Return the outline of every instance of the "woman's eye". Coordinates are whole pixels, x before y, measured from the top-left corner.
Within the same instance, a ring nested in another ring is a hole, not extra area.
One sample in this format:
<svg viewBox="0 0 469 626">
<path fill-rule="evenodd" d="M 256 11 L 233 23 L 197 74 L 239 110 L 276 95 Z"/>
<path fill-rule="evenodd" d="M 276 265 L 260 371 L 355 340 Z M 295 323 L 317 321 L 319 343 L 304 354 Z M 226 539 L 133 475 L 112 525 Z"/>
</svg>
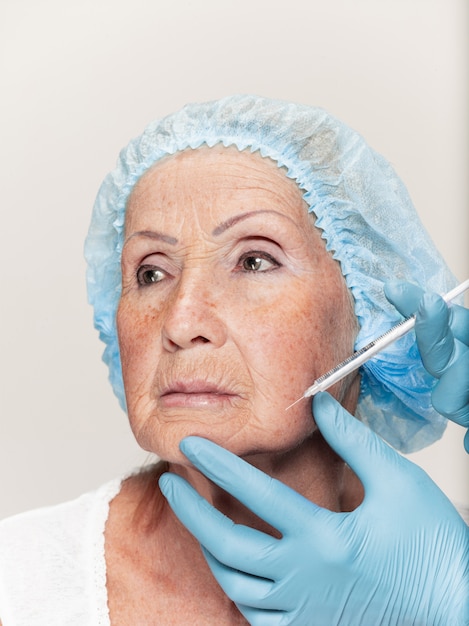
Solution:
<svg viewBox="0 0 469 626">
<path fill-rule="evenodd" d="M 146 285 L 159 282 L 163 280 L 166 276 L 166 274 L 161 268 L 149 265 L 144 265 L 138 268 L 137 275 L 137 280 L 140 285 Z"/>
<path fill-rule="evenodd" d="M 263 252 L 249 252 L 241 257 L 240 262 L 243 271 L 250 272 L 265 272 L 280 266 L 280 265 L 270 254 Z"/>
</svg>

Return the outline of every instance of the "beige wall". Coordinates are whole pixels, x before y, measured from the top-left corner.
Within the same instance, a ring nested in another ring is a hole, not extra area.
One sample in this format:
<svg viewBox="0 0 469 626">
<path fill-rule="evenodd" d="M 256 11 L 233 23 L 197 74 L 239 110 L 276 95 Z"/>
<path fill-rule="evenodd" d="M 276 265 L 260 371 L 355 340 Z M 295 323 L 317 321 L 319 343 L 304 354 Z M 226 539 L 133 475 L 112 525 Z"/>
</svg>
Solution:
<svg viewBox="0 0 469 626">
<path fill-rule="evenodd" d="M 147 459 L 137 447 L 107 383 L 107 373 L 100 360 L 101 350 L 86 302 L 82 247 L 93 199 L 102 178 L 114 164 L 119 149 L 149 121 L 194 100 L 204 100 L 236 92 L 250 92 L 323 106 L 361 132 L 375 148 L 387 156 L 406 182 L 423 219 L 459 279 L 469 276 L 468 239 L 467 13 L 465 0 L 165 0 L 80 0 L 3 0 L 0 6 L 1 94 L 1 301 L 0 347 L 1 365 L 0 473 L 1 477 L 0 517 L 17 511 L 70 498 Z M 452 498 L 469 505 L 468 461 L 462 450 L 462 430 L 455 428 L 439 443 L 418 457 Z"/>
</svg>

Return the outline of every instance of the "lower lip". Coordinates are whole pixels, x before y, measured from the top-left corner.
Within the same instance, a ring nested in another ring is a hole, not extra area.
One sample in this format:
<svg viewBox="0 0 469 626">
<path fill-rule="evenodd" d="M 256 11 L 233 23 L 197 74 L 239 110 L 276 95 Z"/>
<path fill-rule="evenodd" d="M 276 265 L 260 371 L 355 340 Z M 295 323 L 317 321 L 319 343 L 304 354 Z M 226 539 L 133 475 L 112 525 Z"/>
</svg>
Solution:
<svg viewBox="0 0 469 626">
<path fill-rule="evenodd" d="M 206 392 L 207 393 L 188 393 L 176 392 L 174 393 L 170 393 L 160 397 L 160 406 L 167 408 L 177 407 L 190 408 L 198 408 L 202 409 L 219 407 L 232 399 L 234 397 L 229 394 L 222 394 Z"/>
</svg>

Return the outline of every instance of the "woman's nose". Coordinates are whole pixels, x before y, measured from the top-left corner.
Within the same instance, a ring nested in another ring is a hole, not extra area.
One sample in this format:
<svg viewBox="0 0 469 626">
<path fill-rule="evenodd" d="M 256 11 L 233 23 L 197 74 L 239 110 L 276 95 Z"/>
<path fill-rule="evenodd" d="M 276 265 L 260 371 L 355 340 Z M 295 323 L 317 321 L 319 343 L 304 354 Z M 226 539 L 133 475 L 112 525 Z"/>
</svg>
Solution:
<svg viewBox="0 0 469 626">
<path fill-rule="evenodd" d="M 210 292 L 214 290 L 204 282 L 203 286 L 194 280 L 187 280 L 181 283 L 169 298 L 165 307 L 162 331 L 162 341 L 164 349 L 173 352 L 182 349 L 189 349 L 204 344 L 210 344 L 214 347 L 220 347 L 226 342 L 226 328 L 225 323 L 220 316 L 220 312 L 216 296 Z"/>
</svg>

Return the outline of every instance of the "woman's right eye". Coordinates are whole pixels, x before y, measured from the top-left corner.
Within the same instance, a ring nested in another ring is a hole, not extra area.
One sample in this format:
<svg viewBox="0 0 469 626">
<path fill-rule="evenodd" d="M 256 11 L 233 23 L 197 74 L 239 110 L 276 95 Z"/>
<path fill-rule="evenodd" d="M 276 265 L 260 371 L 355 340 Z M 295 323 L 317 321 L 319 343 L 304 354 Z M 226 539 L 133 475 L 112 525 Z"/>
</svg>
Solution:
<svg viewBox="0 0 469 626">
<path fill-rule="evenodd" d="M 163 280 L 167 275 L 162 269 L 156 266 L 148 265 L 143 265 L 138 268 L 137 275 L 137 280 L 140 285 L 147 285 L 159 282 Z"/>
</svg>

